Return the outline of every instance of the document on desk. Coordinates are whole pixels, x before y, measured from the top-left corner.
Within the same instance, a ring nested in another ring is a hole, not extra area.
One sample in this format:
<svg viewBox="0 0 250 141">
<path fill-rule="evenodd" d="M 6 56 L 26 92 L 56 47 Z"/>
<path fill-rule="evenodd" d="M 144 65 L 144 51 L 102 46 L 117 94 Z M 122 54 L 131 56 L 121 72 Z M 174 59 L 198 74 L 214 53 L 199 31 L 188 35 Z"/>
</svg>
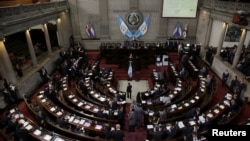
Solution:
<svg viewBox="0 0 250 141">
<path fill-rule="evenodd" d="M 41 101 L 42 103 L 46 102 L 46 99 L 42 99 Z"/>
<path fill-rule="evenodd" d="M 74 97 L 73 102 L 77 102 L 77 99 L 75 98 Z"/>
<path fill-rule="evenodd" d="M 202 124 L 203 123 L 205 122 L 205 118 L 203 116 L 199 116 L 199 120 Z"/>
<path fill-rule="evenodd" d="M 72 122 L 74 120 L 74 116 L 71 116 L 69 120 L 69 122 Z"/>
<path fill-rule="evenodd" d="M 104 97 L 100 97 L 100 101 L 104 102 L 105 100 L 105 98 Z"/>
<path fill-rule="evenodd" d="M 189 124 L 192 126 L 196 124 L 194 121 L 189 121 Z"/>
<path fill-rule="evenodd" d="M 93 110 L 94 112 L 98 112 L 100 110 L 98 108 L 94 108 Z"/>
<path fill-rule="evenodd" d="M 225 106 L 221 104 L 219 107 L 221 108 L 219 109 L 224 109 L 225 107 Z"/>
<path fill-rule="evenodd" d="M 198 100 L 199 98 L 199 96 L 194 96 L 196 97 L 194 98 Z"/>
<path fill-rule="evenodd" d="M 78 107 L 80 107 L 84 104 L 81 102 L 80 102 L 78 103 Z"/>
<path fill-rule="evenodd" d="M 89 127 L 91 124 L 89 122 L 85 122 L 84 125 L 85 127 Z"/>
<path fill-rule="evenodd" d="M 212 113 L 208 113 L 207 115 L 210 119 L 211 118 L 213 117 Z"/>
<path fill-rule="evenodd" d="M 96 124 L 95 129 L 100 130 L 102 129 L 102 125 L 97 125 Z"/>
<path fill-rule="evenodd" d="M 219 112 L 219 110 L 218 109 L 214 109 L 214 111 L 217 115 Z"/>
<path fill-rule="evenodd" d="M 34 127 L 33 126 L 29 124 L 29 125 L 26 126 L 25 129 L 30 130 Z"/>
<path fill-rule="evenodd" d="M 75 119 L 73 122 L 76 124 L 78 124 L 80 121 L 81 120 Z"/>
<path fill-rule="evenodd" d="M 60 111 L 56 113 L 56 115 L 61 116 L 62 114 L 62 112 Z"/>
<path fill-rule="evenodd" d="M 41 131 L 37 129 L 32 133 L 38 136 L 41 134 Z"/>
<path fill-rule="evenodd" d="M 177 107 L 177 106 L 178 105 L 174 104 L 172 105 L 171 106 L 172 110 L 173 109 Z"/>
<path fill-rule="evenodd" d="M 185 126 L 181 120 L 179 123 L 178 121 L 178 127 L 181 128 L 185 127 Z"/>
<path fill-rule="evenodd" d="M 57 137 L 56 137 L 54 141 L 66 141 L 64 139 Z"/>
<path fill-rule="evenodd" d="M 187 103 L 183 104 L 187 107 L 189 106 L 189 103 Z"/>
<path fill-rule="evenodd" d="M 74 97 L 75 96 L 71 94 L 71 95 L 68 96 L 70 99 Z"/>
<path fill-rule="evenodd" d="M 153 129 L 153 125 L 147 125 L 147 129 Z"/>
<path fill-rule="evenodd" d="M 86 120 L 81 119 L 80 123 L 79 124 L 83 125 L 85 121 Z"/>
<path fill-rule="evenodd" d="M 51 109 L 50 107 L 50 111 L 54 112 L 56 110 L 53 106 Z"/>
<path fill-rule="evenodd" d="M 46 140 L 46 141 L 50 141 L 52 138 L 52 136 L 51 136 L 47 134 L 48 135 L 46 135 L 42 138 Z"/>
</svg>

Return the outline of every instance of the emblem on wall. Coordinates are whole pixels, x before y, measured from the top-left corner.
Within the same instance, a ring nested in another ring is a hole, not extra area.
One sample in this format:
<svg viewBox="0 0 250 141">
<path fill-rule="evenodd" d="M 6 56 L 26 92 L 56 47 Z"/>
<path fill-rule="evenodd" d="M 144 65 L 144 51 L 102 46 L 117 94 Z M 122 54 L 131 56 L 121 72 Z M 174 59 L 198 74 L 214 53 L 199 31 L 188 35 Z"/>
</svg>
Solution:
<svg viewBox="0 0 250 141">
<path fill-rule="evenodd" d="M 128 38 L 132 38 L 133 40 L 137 39 L 141 36 L 143 36 L 147 32 L 151 15 L 152 14 L 148 14 L 144 21 L 142 14 L 137 10 L 133 10 L 135 11 L 132 11 L 127 14 L 126 13 L 126 18 L 125 23 L 122 18 L 118 13 L 117 16 L 118 22 L 120 30 L 121 31 L 123 35 L 127 36 Z"/>
<path fill-rule="evenodd" d="M 139 10 L 135 9 L 134 10 L 130 10 L 126 15 L 126 19 L 125 21 L 130 31 L 131 30 L 133 32 L 138 29 L 141 24 L 142 24 L 143 20 L 143 16 L 141 12 Z"/>
</svg>

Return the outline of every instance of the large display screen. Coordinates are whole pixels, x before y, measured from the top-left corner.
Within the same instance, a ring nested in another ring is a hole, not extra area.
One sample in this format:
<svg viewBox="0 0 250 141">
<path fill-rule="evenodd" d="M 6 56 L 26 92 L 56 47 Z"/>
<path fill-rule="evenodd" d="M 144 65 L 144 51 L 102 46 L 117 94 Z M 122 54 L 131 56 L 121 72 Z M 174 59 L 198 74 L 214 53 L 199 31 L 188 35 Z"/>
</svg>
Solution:
<svg viewBox="0 0 250 141">
<path fill-rule="evenodd" d="M 162 13 L 162 17 L 179 17 L 194 18 L 196 17 L 198 2 L 198 0 L 163 0 L 163 6 Z"/>
</svg>

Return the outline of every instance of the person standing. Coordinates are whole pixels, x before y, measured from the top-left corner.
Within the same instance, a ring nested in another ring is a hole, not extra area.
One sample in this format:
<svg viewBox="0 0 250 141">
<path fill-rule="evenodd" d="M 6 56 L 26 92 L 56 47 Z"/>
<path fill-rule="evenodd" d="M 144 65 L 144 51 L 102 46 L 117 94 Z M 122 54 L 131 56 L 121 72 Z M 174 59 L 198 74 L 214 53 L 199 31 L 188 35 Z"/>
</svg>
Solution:
<svg viewBox="0 0 250 141">
<path fill-rule="evenodd" d="M 16 64 L 15 69 L 17 73 L 18 76 L 21 77 L 23 76 L 23 71 L 19 64 Z"/>
<path fill-rule="evenodd" d="M 133 86 L 129 83 L 128 82 L 126 93 L 127 91 L 127 98 L 130 98 L 131 100 L 132 87 Z"/>
<path fill-rule="evenodd" d="M 120 124 L 116 124 L 116 128 L 112 133 L 112 135 L 113 141 L 123 141 L 124 133 L 124 131 L 120 129 Z"/>
<path fill-rule="evenodd" d="M 131 108 L 129 115 L 128 114 L 129 122 L 129 130 L 130 132 L 134 132 L 135 131 L 136 119 L 136 115 L 133 108 L 132 110 Z"/>
<path fill-rule="evenodd" d="M 227 69 L 224 73 L 223 71 L 222 78 L 222 86 L 224 86 L 226 84 L 229 77 L 229 73 Z"/>
</svg>

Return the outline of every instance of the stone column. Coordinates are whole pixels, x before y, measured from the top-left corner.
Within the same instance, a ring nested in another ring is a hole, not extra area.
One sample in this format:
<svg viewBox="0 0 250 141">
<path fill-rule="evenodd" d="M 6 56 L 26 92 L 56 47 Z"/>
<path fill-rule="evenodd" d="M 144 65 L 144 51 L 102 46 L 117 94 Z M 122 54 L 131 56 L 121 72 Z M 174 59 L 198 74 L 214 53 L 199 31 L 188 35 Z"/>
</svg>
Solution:
<svg viewBox="0 0 250 141">
<path fill-rule="evenodd" d="M 213 18 L 209 18 L 208 26 L 207 30 L 206 35 L 204 46 L 207 47 L 209 43 L 212 29 L 213 22 Z"/>
<path fill-rule="evenodd" d="M 44 25 L 43 23 L 43 26 L 45 37 L 46 44 L 48 51 L 49 54 L 52 54 L 52 50 L 51 45 L 49 34 L 46 22 Z"/>
<path fill-rule="evenodd" d="M 108 0 L 100 0 L 99 3 L 99 7 L 100 11 L 103 11 L 101 12 L 100 13 L 100 38 L 105 39 L 110 39 L 109 30 L 109 25 L 108 10 Z"/>
<path fill-rule="evenodd" d="M 213 20 L 214 22 L 213 18 L 209 17 L 208 26 L 206 31 L 204 45 L 201 45 L 200 56 L 202 56 L 204 60 L 205 58 L 206 60 L 206 50 L 209 45 L 210 37 L 211 37 L 211 33 L 213 25 Z"/>
<path fill-rule="evenodd" d="M 56 19 L 57 31 L 57 38 L 59 47 L 62 47 L 62 37 L 61 24 L 61 19 L 59 18 Z"/>
<path fill-rule="evenodd" d="M 219 56 L 221 51 L 221 49 L 223 45 L 224 40 L 226 32 L 227 23 L 223 23 L 222 27 L 222 31 L 221 32 L 219 44 L 217 48 L 217 51 L 216 56 Z"/>
<path fill-rule="evenodd" d="M 25 33 L 28 46 L 31 58 L 33 65 L 36 66 L 38 65 L 37 61 L 37 57 L 36 57 L 33 45 L 29 31 L 30 30 L 26 30 Z"/>
<path fill-rule="evenodd" d="M 17 80 L 16 73 L 13 66 L 8 54 L 8 52 L 7 52 L 4 44 L 3 39 L 0 39 L 0 65 L 1 65 L 0 69 L 1 77 L 6 78 L 7 81 L 10 82 L 11 82 L 16 85 L 17 84 Z"/>
<path fill-rule="evenodd" d="M 242 29 L 242 31 L 239 44 L 238 43 L 237 49 L 235 53 L 234 60 L 233 61 L 232 68 L 234 68 L 238 65 L 237 64 L 239 61 L 242 49 L 243 49 L 244 43 L 246 36 L 246 31 L 247 33 L 246 29 Z"/>
</svg>

